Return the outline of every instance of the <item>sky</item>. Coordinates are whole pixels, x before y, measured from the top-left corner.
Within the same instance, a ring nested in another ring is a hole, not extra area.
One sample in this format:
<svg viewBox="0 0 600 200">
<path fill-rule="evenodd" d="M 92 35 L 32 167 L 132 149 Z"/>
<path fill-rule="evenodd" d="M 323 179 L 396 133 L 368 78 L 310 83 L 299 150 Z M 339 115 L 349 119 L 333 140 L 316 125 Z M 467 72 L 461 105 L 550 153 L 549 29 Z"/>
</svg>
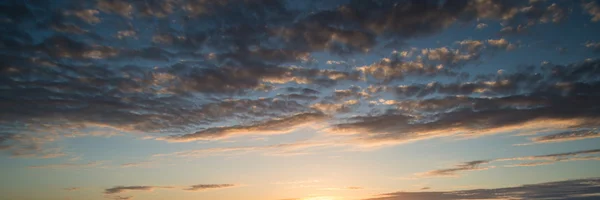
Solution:
<svg viewBox="0 0 600 200">
<path fill-rule="evenodd" d="M 245 200 L 349 200 L 570 199 L 587 200 L 600 199 L 600 33 L 600 1 L 572 0 L 209 0 L 0 0 L 0 200 L 190 200 L 194 199 Z"/>
</svg>

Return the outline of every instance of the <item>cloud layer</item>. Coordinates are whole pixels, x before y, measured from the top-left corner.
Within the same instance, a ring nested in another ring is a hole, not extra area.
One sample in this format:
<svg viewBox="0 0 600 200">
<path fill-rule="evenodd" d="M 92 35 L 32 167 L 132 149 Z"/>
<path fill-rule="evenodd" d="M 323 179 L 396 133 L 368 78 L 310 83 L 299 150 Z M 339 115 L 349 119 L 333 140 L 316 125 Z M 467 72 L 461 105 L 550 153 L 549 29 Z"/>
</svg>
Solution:
<svg viewBox="0 0 600 200">
<path fill-rule="evenodd" d="M 216 137 L 221 138 L 233 132 L 278 132 L 248 127 L 235 121 L 252 119 L 253 124 L 291 117 L 307 112 L 322 111 L 349 112 L 361 106 L 349 107 L 327 101 L 326 94 L 280 91 L 282 85 L 304 85 L 306 91 L 315 91 L 343 84 L 383 80 L 389 83 L 411 76 L 459 76 L 457 69 L 479 60 L 486 49 L 513 49 L 518 47 L 506 38 L 457 41 L 453 46 L 400 51 L 373 64 L 344 69 L 323 68 L 312 54 L 323 52 L 336 56 L 370 52 L 380 48 L 381 41 L 399 41 L 438 33 L 454 23 L 469 22 L 479 18 L 500 21 L 509 24 L 558 22 L 565 18 L 563 5 L 539 2 L 523 3 L 495 1 L 461 1 L 440 3 L 427 1 L 360 1 L 338 2 L 318 11 L 304 6 L 293 6 L 285 1 L 225 1 L 218 3 L 203 1 L 153 1 L 145 3 L 121 0 L 108 1 L 102 0 L 89 5 L 72 6 L 57 4 L 61 9 L 51 9 L 51 5 L 43 2 L 9 3 L 3 9 L 23 12 L 8 12 L 3 22 L 9 31 L 3 37 L 3 45 L 14 46 L 0 55 L 6 62 L 2 65 L 3 101 L 0 122 L 7 132 L 2 138 L 2 144 L 9 140 L 20 143 L 12 134 L 36 135 L 46 129 L 58 133 L 49 140 L 55 139 L 65 132 L 88 127 L 108 127 L 119 131 L 153 133 L 175 133 L 181 136 L 168 138 L 181 141 Z M 432 86 L 412 85 L 398 88 L 397 94 L 405 97 L 422 96 L 438 92 L 449 95 L 474 93 L 503 93 L 520 90 L 520 84 L 536 80 L 509 79 L 500 81 L 484 80 L 474 82 Z M 47 37 L 34 36 L 26 22 L 33 22 L 35 29 L 51 31 Z M 178 30 L 170 26 L 172 17 L 184 17 L 174 23 L 186 28 Z M 193 28 L 192 24 L 214 24 L 204 29 Z M 96 34 L 100 29 L 114 32 L 114 35 Z M 155 31 L 146 34 L 140 27 L 153 27 Z M 583 7 L 592 14 L 594 4 L 590 3 Z M 45 146 L 44 140 L 38 140 L 39 146 Z M 135 40 L 137 45 L 123 45 Z M 122 21 L 135 22 L 126 25 Z M 359 98 L 371 98 L 368 94 Z M 35 15 L 32 7 L 38 8 Z"/>
<path fill-rule="evenodd" d="M 402 199 L 421 200 L 431 199 L 442 200 L 477 199 L 525 199 L 540 200 L 544 199 L 577 200 L 589 200 L 598 198 L 598 194 L 600 191 L 600 179 L 596 178 L 584 179 L 542 183 L 501 188 L 485 189 L 465 190 L 441 192 L 400 192 L 383 194 L 378 197 L 368 199 L 371 200 L 398 200 Z"/>
</svg>

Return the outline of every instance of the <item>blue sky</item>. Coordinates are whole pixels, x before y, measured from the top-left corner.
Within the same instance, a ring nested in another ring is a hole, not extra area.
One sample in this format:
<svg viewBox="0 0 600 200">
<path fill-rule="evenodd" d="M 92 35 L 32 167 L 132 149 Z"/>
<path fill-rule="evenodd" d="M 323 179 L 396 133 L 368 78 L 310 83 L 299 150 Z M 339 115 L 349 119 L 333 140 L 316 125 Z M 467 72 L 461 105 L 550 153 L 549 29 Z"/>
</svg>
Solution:
<svg viewBox="0 0 600 200">
<path fill-rule="evenodd" d="M 263 0 L 168 0 L 16 1 L 0 0 L 0 58 L 0 176 L 0 199 L 50 200 L 211 199 L 287 200 L 512 199 L 594 199 L 600 197 L 600 108 L 597 104 L 600 100 L 600 1 L 505 0 L 456 0 L 451 1 L 385 0 L 311 1 Z"/>
</svg>

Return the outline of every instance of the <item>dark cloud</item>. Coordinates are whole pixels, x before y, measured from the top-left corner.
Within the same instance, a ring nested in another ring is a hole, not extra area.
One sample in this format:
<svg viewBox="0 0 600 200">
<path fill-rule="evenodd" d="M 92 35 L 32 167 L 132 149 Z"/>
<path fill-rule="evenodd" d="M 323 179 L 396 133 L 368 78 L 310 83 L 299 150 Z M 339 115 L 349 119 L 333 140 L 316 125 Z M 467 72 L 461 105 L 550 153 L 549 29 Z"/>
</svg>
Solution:
<svg viewBox="0 0 600 200">
<path fill-rule="evenodd" d="M 540 200 L 544 199 L 579 200 L 589 200 L 596 199 L 597 195 L 600 191 L 600 179 L 596 178 L 583 179 L 541 183 L 502 188 L 468 190 L 437 192 L 399 192 L 382 194 L 377 197 L 371 198 L 368 200 L 398 200 L 402 199 L 421 200 L 431 199 L 442 200 L 477 199 L 525 199 Z"/>
<path fill-rule="evenodd" d="M 477 19 L 501 21 L 508 26 L 562 20 L 566 15 L 563 4 L 537 3 L 510 1 L 395 1 L 359 0 L 332 2 L 318 10 L 309 6 L 316 2 L 296 3 L 278 0 L 236 1 L 172 0 L 156 1 L 98 0 L 91 3 L 61 2 L 52 4 L 42 1 L 23 2 L 13 1 L 1 5 L 3 29 L 0 44 L 3 48 L 0 57 L 4 62 L 0 64 L 1 104 L 0 125 L 7 128 L 0 141 L 0 148 L 15 156 L 56 157 L 62 154 L 57 148 L 50 151 L 47 144 L 69 133 L 92 127 L 102 127 L 126 132 L 163 133 L 224 137 L 231 131 L 272 132 L 283 129 L 269 120 L 288 117 L 294 114 L 318 111 L 330 114 L 348 113 L 362 108 L 361 101 L 373 98 L 373 93 L 388 92 L 382 89 L 355 87 L 335 90 L 327 95 L 328 88 L 341 85 L 361 85 L 362 80 L 372 84 L 382 84 L 379 88 L 393 88 L 387 84 L 413 76 L 458 76 L 462 66 L 478 61 L 486 48 L 512 49 L 517 46 L 506 39 L 496 38 L 484 42 L 477 40 L 460 41 L 452 46 L 409 51 L 413 54 L 421 53 L 419 60 L 397 53 L 369 65 L 336 70 L 319 67 L 316 58 L 320 54 L 339 56 L 343 59 L 362 54 L 376 52 L 387 43 L 405 44 L 405 40 L 435 34 L 456 23 L 471 22 Z M 591 79 L 596 75 L 597 61 L 590 61 L 586 68 L 575 66 L 553 66 L 554 85 L 539 83 L 538 77 L 525 73 L 519 76 L 445 84 L 440 83 L 408 85 L 394 88 L 400 98 L 428 97 L 432 95 L 505 95 L 518 93 L 537 85 L 545 86 L 547 90 L 569 94 L 592 93 L 598 83 L 578 81 L 583 78 Z M 448 117 L 487 117 L 487 113 L 466 112 L 434 115 L 434 131 L 452 121 Z M 488 112 L 497 100 L 469 99 L 461 102 L 477 101 Z M 425 131 L 425 125 L 416 123 L 407 129 Z M 458 129 L 473 131 L 472 125 L 453 125 Z M 545 116 L 534 115 L 520 122 L 525 123 Z M 510 104 L 512 114 L 528 112 L 513 109 L 516 105 Z M 287 88 L 285 93 L 269 93 L 282 88 Z M 252 127 L 264 121 L 269 127 Z M 511 124 L 499 122 L 487 128 Z M 421 118 L 411 118 L 407 121 L 428 121 Z M 438 109 L 455 109 L 450 104 Z M 416 108 L 411 111 L 439 108 Z M 384 127 L 388 132 L 395 128 Z"/>
<path fill-rule="evenodd" d="M 117 186 L 111 188 L 105 189 L 105 194 L 116 194 L 133 190 L 146 191 L 151 191 L 157 188 L 161 188 L 162 187 L 150 186 Z"/>
<path fill-rule="evenodd" d="M 89 45 L 72 39 L 64 35 L 56 35 L 46 39 L 40 44 L 34 47 L 38 51 L 44 52 L 47 55 L 53 58 L 58 59 L 64 58 L 77 59 L 100 59 L 112 57 L 118 55 L 118 50 L 108 46 L 94 45 Z"/>
<path fill-rule="evenodd" d="M 200 184 L 196 185 L 193 185 L 188 188 L 184 189 L 186 190 L 191 191 L 202 191 L 207 190 L 218 189 L 234 187 L 237 186 L 234 184 Z"/>
<path fill-rule="evenodd" d="M 441 113 L 429 116 L 413 116 L 391 113 L 378 116 L 370 116 L 356 117 L 351 122 L 336 125 L 332 130 L 338 132 L 349 132 L 358 133 L 357 137 L 368 143 L 404 142 L 442 136 L 457 135 L 472 136 L 499 133 L 518 130 L 523 131 L 541 127 L 541 123 L 555 123 L 545 128 L 578 127 L 597 126 L 598 112 L 590 109 L 591 101 L 586 103 L 577 98 L 570 99 L 562 98 L 556 98 L 550 106 L 528 109 L 510 108 L 500 109 L 496 108 L 487 110 L 457 109 L 453 112 Z M 496 100 L 492 99 L 488 103 L 492 103 Z"/>
<path fill-rule="evenodd" d="M 391 105 L 393 109 L 384 114 L 354 117 L 349 119 L 347 123 L 336 124 L 332 129 L 333 132 L 349 132 L 357 134 L 357 138 L 366 142 L 383 143 L 389 142 L 393 143 L 411 141 L 434 137 L 454 135 L 479 135 L 506 132 L 510 130 L 517 131 L 525 131 L 541 128 L 541 123 L 554 122 L 551 126 L 557 130 L 568 128 L 596 128 L 599 123 L 593 122 L 599 118 L 597 107 L 593 103 L 598 93 L 598 83 L 594 77 L 598 66 L 596 61 L 588 61 L 569 65 L 541 66 L 542 73 L 531 73 L 528 68 L 524 71 L 512 74 L 502 74 L 486 77 L 477 77 L 475 82 L 441 84 L 437 82 L 426 84 L 402 85 L 392 89 L 397 95 L 398 100 L 380 101 L 387 105 Z"/>
</svg>

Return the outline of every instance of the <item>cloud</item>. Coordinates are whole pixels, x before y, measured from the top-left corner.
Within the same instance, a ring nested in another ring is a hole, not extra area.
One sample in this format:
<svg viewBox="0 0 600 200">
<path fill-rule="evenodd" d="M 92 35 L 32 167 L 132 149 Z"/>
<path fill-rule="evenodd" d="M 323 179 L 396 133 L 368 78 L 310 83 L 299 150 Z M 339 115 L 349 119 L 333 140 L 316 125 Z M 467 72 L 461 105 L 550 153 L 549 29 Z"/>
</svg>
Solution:
<svg viewBox="0 0 600 200">
<path fill-rule="evenodd" d="M 370 1 L 341 1 L 319 9 L 293 5 L 285 1 L 209 1 L 149 0 L 145 1 L 99 0 L 89 4 L 79 4 L 57 9 L 45 1 L 7 3 L 1 7 L 6 27 L 0 44 L 11 47 L 1 53 L 2 60 L 0 82 L 3 86 L 0 126 L 7 131 L 0 144 L 0 149 L 13 156 L 30 157 L 58 157 L 64 155 L 59 148 L 53 148 L 50 144 L 65 137 L 86 135 L 85 128 L 107 128 L 114 132 L 141 133 L 157 138 L 182 141 L 225 138 L 243 133 L 278 134 L 288 132 L 282 126 L 304 123 L 284 120 L 296 113 L 324 112 L 334 118 L 361 113 L 374 93 L 394 92 L 398 94 L 397 103 L 405 98 L 426 97 L 437 94 L 448 95 L 503 95 L 517 93 L 536 80 L 531 75 L 504 79 L 452 83 L 416 84 L 399 87 L 393 85 L 412 76 L 421 76 L 425 79 L 440 76 L 450 79 L 458 77 L 463 81 L 469 74 L 460 72 L 462 65 L 478 62 L 487 48 L 511 49 L 514 45 L 504 38 L 487 40 L 464 40 L 452 45 L 421 49 L 398 46 L 409 39 L 433 35 L 457 23 L 501 23 L 507 27 L 532 26 L 529 22 L 560 21 L 567 16 L 563 4 L 491 1 Z M 372 63 L 349 61 L 387 48 L 391 40 L 399 50 Z M 597 85 L 575 81 L 580 70 L 561 86 L 575 93 L 593 89 Z M 323 68 L 319 62 L 320 54 L 337 57 L 325 60 L 344 60 L 346 69 Z M 384 89 L 369 88 L 330 90 L 338 85 L 364 85 L 375 84 Z M 379 108 L 398 106 L 373 104 L 372 113 L 378 113 Z M 310 123 L 325 122 L 325 118 L 316 117 L 307 119 Z M 274 93 L 286 88 L 303 88 L 287 93 Z M 563 66 L 558 74 L 568 74 L 572 68 Z M 171 137 L 160 135 L 166 133 L 177 136 Z M 25 24 L 37 24 L 34 29 Z M 33 34 L 38 30 L 45 34 Z M 361 63 L 358 67 L 349 63 Z M 53 134 L 40 134 L 47 131 Z"/>
<path fill-rule="evenodd" d="M 43 144 L 53 141 L 56 137 L 49 135 L 33 136 L 22 134 L 0 132 L 0 150 L 3 151 L 8 152 L 11 157 L 26 158 L 54 158 L 66 156 L 67 154 L 62 151 L 62 148 L 56 147 L 49 147 Z"/>
<path fill-rule="evenodd" d="M 104 162 L 98 161 L 93 161 L 95 162 L 81 163 L 72 163 L 58 164 L 38 165 L 33 166 L 29 166 L 29 168 L 34 169 L 67 169 L 86 168 L 90 168 L 97 167 L 103 164 L 104 164 Z"/>
<path fill-rule="evenodd" d="M 115 200 L 129 200 L 133 199 L 133 196 L 111 196 L 113 197 L 109 197 Z"/>
<path fill-rule="evenodd" d="M 590 15 L 592 16 L 591 20 L 592 22 L 596 22 L 600 21 L 600 8 L 595 1 L 589 1 L 591 2 L 584 3 L 582 4 L 582 8 Z"/>
<path fill-rule="evenodd" d="M 134 162 L 124 163 L 120 165 L 120 167 L 125 168 L 143 167 L 145 167 L 152 166 L 153 162 L 151 161 L 142 161 L 140 162 Z"/>
<path fill-rule="evenodd" d="M 595 52 L 600 52 L 600 42 L 596 42 L 588 41 L 583 45 L 587 48 L 590 49 Z"/>
<path fill-rule="evenodd" d="M 110 13 L 115 13 L 126 17 L 130 16 L 133 10 L 133 6 L 126 1 L 120 0 L 99 0 L 97 4 L 97 8 L 102 11 Z"/>
<path fill-rule="evenodd" d="M 63 190 L 68 191 L 74 191 L 82 189 L 79 187 L 71 187 L 69 188 L 63 188 Z"/>
<path fill-rule="evenodd" d="M 509 43 L 506 39 L 502 38 L 498 39 L 491 39 L 487 40 L 487 43 L 491 46 L 500 49 L 504 49 L 508 51 L 511 50 L 515 49 L 517 47 L 515 44 Z"/>
<path fill-rule="evenodd" d="M 422 49 L 422 55 L 429 60 L 433 61 L 437 61 L 444 65 L 449 66 L 456 65 L 462 63 L 471 61 L 479 59 L 479 54 L 477 44 L 471 41 L 463 41 L 462 43 L 458 43 L 462 46 L 467 46 L 468 53 L 461 52 L 459 49 L 453 50 L 445 47 L 430 49 Z"/>
<path fill-rule="evenodd" d="M 166 137 L 164 140 L 176 142 L 186 142 L 199 140 L 216 139 L 220 139 L 238 135 L 261 134 L 284 134 L 293 131 L 299 127 L 319 122 L 327 118 L 326 115 L 319 113 L 303 113 L 284 118 L 270 120 L 251 125 L 242 125 L 227 127 L 219 127 L 206 129 L 195 133 Z"/>
<path fill-rule="evenodd" d="M 131 191 L 152 191 L 156 189 L 171 189 L 178 188 L 180 187 L 170 186 L 116 186 L 114 187 L 105 189 L 104 194 L 110 195 L 123 193 Z M 217 189 L 231 188 L 239 185 L 235 184 L 196 184 L 198 185 L 193 185 L 188 187 L 184 187 L 180 188 L 181 190 L 188 191 L 201 191 Z"/>
<path fill-rule="evenodd" d="M 434 75 L 445 71 L 441 68 L 435 65 L 426 64 L 421 61 L 402 61 L 396 58 L 384 58 L 379 61 L 372 64 L 359 67 L 355 70 L 359 71 L 368 76 L 378 80 L 390 81 L 395 80 L 402 80 L 404 77 L 412 75 Z"/>
<path fill-rule="evenodd" d="M 422 173 L 416 174 L 416 176 L 421 177 L 434 177 L 447 176 L 454 177 L 452 176 L 457 176 L 457 174 L 461 172 L 468 171 L 486 170 L 490 168 L 491 167 L 480 167 L 480 165 L 488 164 L 491 162 L 488 160 L 479 160 L 477 161 L 472 161 L 463 163 L 458 165 L 454 168 L 443 169 L 430 171 Z"/>
<path fill-rule="evenodd" d="M 510 132 L 513 131 L 524 131 L 542 128 L 551 129 L 561 129 L 573 127 L 584 127 L 590 124 L 595 124 L 598 116 L 583 110 L 576 111 L 572 110 L 559 111 L 553 107 L 525 110 L 516 109 L 482 110 L 477 111 L 471 110 L 463 110 L 446 113 L 440 113 L 430 116 L 419 117 L 395 113 L 390 113 L 377 116 L 363 116 L 353 118 L 351 122 L 338 124 L 331 128 L 331 132 L 346 133 L 352 133 L 359 134 L 356 139 L 362 143 L 375 145 L 378 144 L 394 144 L 426 139 L 435 137 L 448 136 L 459 136 L 468 137 Z"/>
<path fill-rule="evenodd" d="M 68 16 L 71 15 L 75 16 L 84 21 L 88 23 L 93 24 L 101 22 L 101 21 L 102 20 L 95 15 L 99 14 L 99 11 L 91 9 L 88 9 L 84 10 L 79 10 L 67 11 L 63 12 L 63 14 Z"/>
<path fill-rule="evenodd" d="M 504 27 L 500 30 L 500 34 L 505 35 L 511 35 L 522 34 L 526 34 L 528 29 L 528 26 L 519 24 L 521 25 L 514 26 L 516 27 L 510 26 L 506 26 Z"/>
<path fill-rule="evenodd" d="M 488 25 L 484 23 L 479 23 L 476 25 L 476 29 L 483 29 L 487 27 L 488 27 Z"/>
<path fill-rule="evenodd" d="M 591 138 L 595 138 L 600 137 L 600 133 L 596 130 L 578 130 L 576 131 L 568 131 L 537 137 L 531 138 L 532 142 L 535 143 L 548 143 L 561 142 L 577 140 L 581 140 Z"/>
<path fill-rule="evenodd" d="M 531 156 L 516 157 L 492 159 L 488 160 L 478 160 L 461 163 L 451 168 L 439 169 L 415 174 L 411 177 L 407 178 L 412 179 L 435 177 L 457 177 L 464 172 L 486 170 L 494 168 L 497 166 L 479 166 L 482 165 L 486 165 L 498 162 L 528 161 L 519 163 L 506 165 L 503 167 L 531 167 L 552 164 L 558 162 L 578 161 L 585 160 L 600 160 L 600 155 L 595 155 L 600 153 L 600 149 L 593 149 L 589 150 L 586 150 L 562 153 Z"/>
<path fill-rule="evenodd" d="M 559 181 L 524 185 L 512 187 L 485 189 L 466 190 L 439 192 L 398 192 L 382 194 L 377 197 L 367 199 L 370 200 L 398 200 L 402 199 L 421 200 L 431 199 L 442 200 L 477 199 L 530 199 L 534 200 L 551 199 L 576 199 L 581 200 L 597 198 L 598 193 L 600 193 L 600 179 L 596 178 L 590 178 L 588 179 L 583 179 Z"/>
<path fill-rule="evenodd" d="M 105 194 L 116 194 L 129 191 L 151 191 L 158 188 L 171 188 L 169 187 L 165 187 L 147 186 L 117 186 L 111 188 L 105 189 Z"/>
<path fill-rule="evenodd" d="M 397 95 L 397 101 L 386 101 L 388 106 L 393 106 L 382 114 L 355 116 L 332 126 L 329 131 L 333 133 L 355 134 L 357 142 L 369 145 L 395 144 L 421 140 L 437 137 L 453 136 L 458 137 L 469 137 L 509 132 L 514 131 L 524 132 L 536 130 L 568 130 L 574 128 L 594 128 L 599 125 L 595 122 L 599 116 L 593 108 L 593 100 L 587 101 L 579 97 L 595 98 L 597 84 L 591 76 L 595 71 L 596 65 L 588 62 L 583 62 L 566 66 L 559 65 L 549 66 L 542 66 L 540 70 L 547 71 L 547 75 L 537 74 L 524 71 L 512 74 L 498 74 L 488 77 L 478 77 L 479 81 L 463 83 L 455 83 L 443 84 L 436 82 L 425 84 L 402 85 L 392 89 Z M 414 97 L 422 97 L 418 99 L 408 99 Z"/>
<path fill-rule="evenodd" d="M 186 190 L 191 191 L 202 191 L 209 190 L 227 188 L 234 187 L 237 185 L 233 184 L 200 184 L 196 185 L 193 185 L 188 188 L 184 189 Z"/>
<path fill-rule="evenodd" d="M 571 152 L 552 154 L 534 156 L 516 157 L 510 158 L 496 159 L 499 161 L 523 160 L 540 160 L 559 161 L 565 160 L 568 161 L 573 160 L 577 160 L 582 157 L 579 155 L 595 154 L 600 153 L 600 149 L 592 149 L 590 150 L 586 150 Z M 583 157 L 584 158 L 592 158 L 590 157 Z M 594 155 L 592 156 L 596 156 L 598 155 Z"/>
<path fill-rule="evenodd" d="M 463 41 L 458 41 L 455 43 L 459 44 L 461 48 L 463 48 L 468 52 L 472 54 L 476 54 L 480 52 L 483 47 L 484 49 L 484 43 L 480 41 L 476 40 L 461 40 Z"/>
</svg>

